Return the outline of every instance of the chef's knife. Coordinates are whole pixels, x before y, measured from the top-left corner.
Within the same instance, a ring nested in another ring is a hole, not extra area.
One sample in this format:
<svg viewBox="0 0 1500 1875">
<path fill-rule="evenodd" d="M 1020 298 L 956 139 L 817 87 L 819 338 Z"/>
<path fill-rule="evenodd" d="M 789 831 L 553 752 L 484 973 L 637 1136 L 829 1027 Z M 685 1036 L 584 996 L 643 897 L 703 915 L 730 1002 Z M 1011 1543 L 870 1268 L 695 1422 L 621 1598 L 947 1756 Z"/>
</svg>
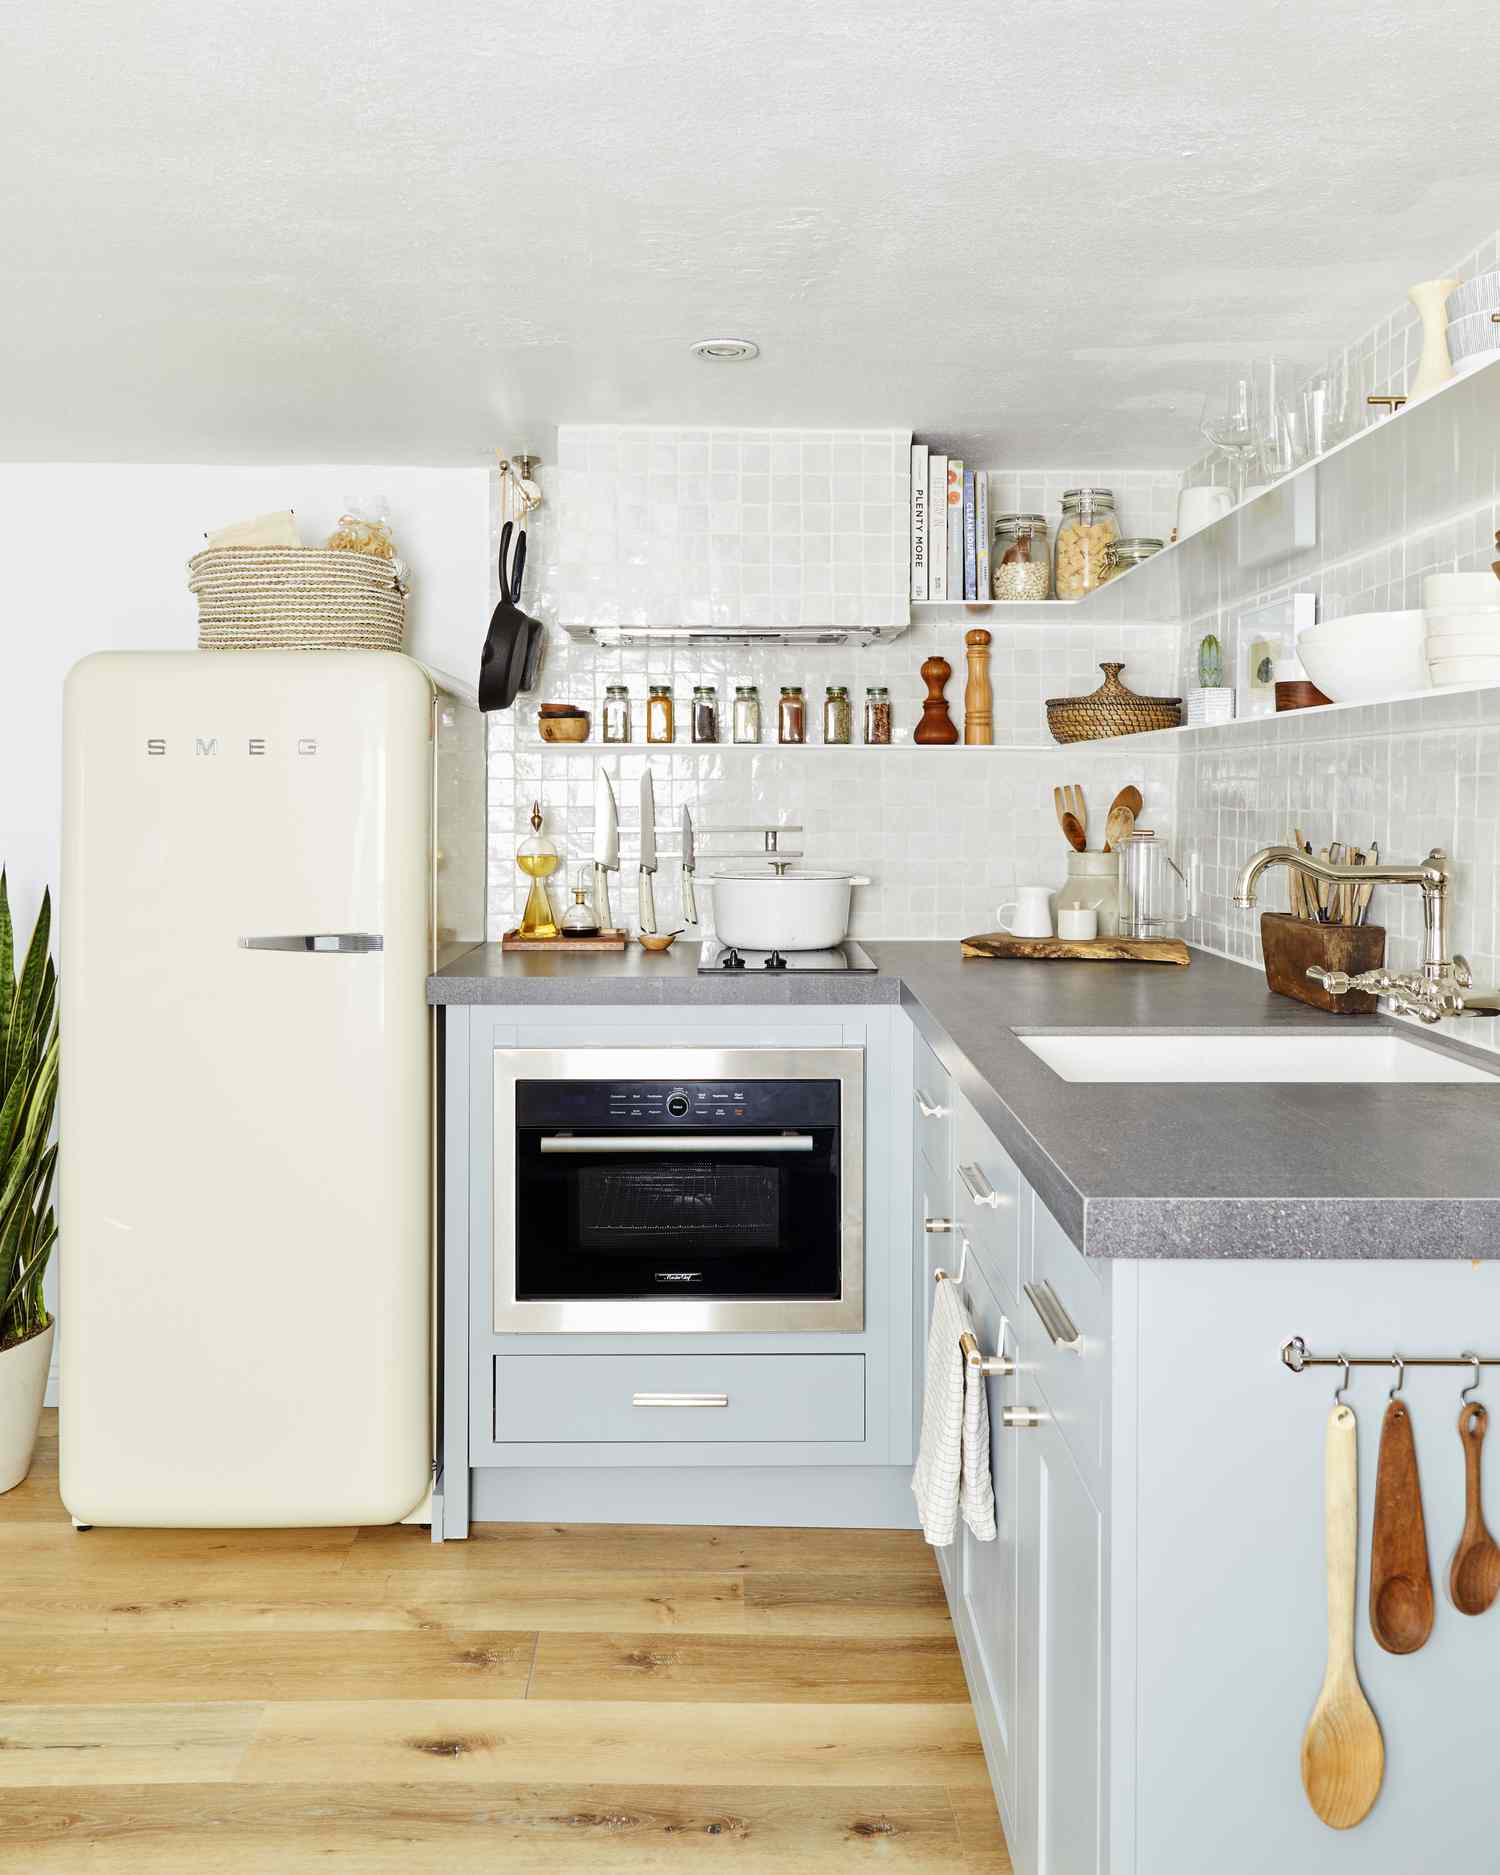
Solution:
<svg viewBox="0 0 1500 1875">
<path fill-rule="evenodd" d="M 608 773 L 602 768 L 597 768 L 595 777 L 593 869 L 595 917 L 601 932 L 613 931 L 614 927 L 610 912 L 608 873 L 619 868 L 618 813 Z"/>
<path fill-rule="evenodd" d="M 695 843 L 693 823 L 689 809 L 685 805 L 682 810 L 681 840 L 682 838 L 682 919 L 684 924 L 697 925 L 698 919 L 695 896 L 694 876 L 695 870 Z"/>
<path fill-rule="evenodd" d="M 638 902 L 640 931 L 650 936 L 657 932 L 653 876 L 657 868 L 657 849 L 655 829 L 654 781 L 649 766 L 643 770 L 640 786 L 640 850 Z"/>
</svg>

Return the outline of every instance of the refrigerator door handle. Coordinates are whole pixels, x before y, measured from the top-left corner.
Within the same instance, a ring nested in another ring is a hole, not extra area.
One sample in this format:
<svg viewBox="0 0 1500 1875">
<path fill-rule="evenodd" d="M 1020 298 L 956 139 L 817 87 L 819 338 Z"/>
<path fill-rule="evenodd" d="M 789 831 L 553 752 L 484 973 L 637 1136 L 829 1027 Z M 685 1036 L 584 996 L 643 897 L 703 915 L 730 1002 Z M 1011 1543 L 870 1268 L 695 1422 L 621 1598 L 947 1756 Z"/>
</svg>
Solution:
<svg viewBox="0 0 1500 1875">
<path fill-rule="evenodd" d="M 383 934 L 356 931 L 352 932 L 241 936 L 238 941 L 239 947 L 248 950 L 315 953 L 366 953 L 383 951 Z"/>
</svg>

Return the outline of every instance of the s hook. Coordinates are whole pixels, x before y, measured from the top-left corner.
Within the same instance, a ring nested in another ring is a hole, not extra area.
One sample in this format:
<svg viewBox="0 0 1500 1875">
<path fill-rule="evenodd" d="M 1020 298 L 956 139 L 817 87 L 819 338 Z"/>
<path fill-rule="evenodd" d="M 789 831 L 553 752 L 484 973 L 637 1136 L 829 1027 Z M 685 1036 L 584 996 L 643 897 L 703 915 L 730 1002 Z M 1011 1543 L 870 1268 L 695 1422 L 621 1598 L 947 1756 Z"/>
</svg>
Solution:
<svg viewBox="0 0 1500 1875">
<path fill-rule="evenodd" d="M 1349 1358 L 1346 1354 L 1341 1353 L 1336 1357 L 1343 1369 L 1343 1376 L 1335 1391 L 1334 1398 L 1335 1404 L 1340 1406 L 1345 1404 L 1344 1395 L 1350 1386 L 1351 1374 L 1351 1364 Z"/>
<path fill-rule="evenodd" d="M 1403 1390 L 1404 1384 L 1405 1363 L 1398 1354 L 1393 1354 L 1391 1360 L 1397 1371 L 1396 1383 L 1388 1390 L 1388 1400 L 1394 1402 Z"/>
<path fill-rule="evenodd" d="M 1470 1399 L 1472 1394 L 1477 1391 L 1481 1380 L 1481 1366 L 1480 1357 L 1476 1354 L 1466 1351 L 1462 1358 L 1472 1365 L 1473 1377 L 1470 1383 L 1461 1389 L 1461 1400 L 1467 1403 Z"/>
</svg>

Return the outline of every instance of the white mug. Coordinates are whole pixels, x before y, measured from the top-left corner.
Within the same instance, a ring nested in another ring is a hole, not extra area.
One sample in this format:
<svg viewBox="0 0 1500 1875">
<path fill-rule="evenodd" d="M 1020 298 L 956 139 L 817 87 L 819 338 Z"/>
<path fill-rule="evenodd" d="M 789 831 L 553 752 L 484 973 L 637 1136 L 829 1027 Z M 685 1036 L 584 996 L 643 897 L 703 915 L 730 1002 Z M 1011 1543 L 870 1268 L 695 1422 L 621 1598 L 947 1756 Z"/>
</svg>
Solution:
<svg viewBox="0 0 1500 1875">
<path fill-rule="evenodd" d="M 1016 899 L 998 906 L 996 915 L 999 929 L 1006 934 L 1027 938 L 1051 937 L 1052 933 L 1050 904 L 1051 890 L 1045 886 L 1021 886 L 1016 888 Z M 1013 922 L 1006 923 L 1008 913 L 1013 915 Z"/>
<path fill-rule="evenodd" d="M 1072 941 L 1087 941 L 1096 939 L 1098 934 L 1098 916 L 1096 907 L 1063 906 L 1059 908 L 1057 916 L 1059 938 Z"/>
<path fill-rule="evenodd" d="M 1177 529 L 1179 541 L 1184 539 L 1226 514 L 1234 504 L 1232 492 L 1225 487 L 1203 485 L 1183 488 L 1178 499 Z"/>
</svg>

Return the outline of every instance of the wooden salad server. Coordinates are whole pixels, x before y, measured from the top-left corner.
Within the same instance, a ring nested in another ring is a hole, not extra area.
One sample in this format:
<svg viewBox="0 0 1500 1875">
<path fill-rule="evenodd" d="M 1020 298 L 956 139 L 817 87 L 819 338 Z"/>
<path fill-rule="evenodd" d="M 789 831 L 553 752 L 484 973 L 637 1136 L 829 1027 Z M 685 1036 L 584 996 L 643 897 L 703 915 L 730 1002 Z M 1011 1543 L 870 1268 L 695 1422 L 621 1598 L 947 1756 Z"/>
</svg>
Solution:
<svg viewBox="0 0 1500 1875">
<path fill-rule="evenodd" d="M 1328 1654 L 1323 1684 L 1303 1738 L 1301 1752 L 1302 1781 L 1313 1811 L 1330 1827 L 1344 1830 L 1360 1823 L 1376 1802 L 1384 1774 L 1384 1746 L 1380 1727 L 1360 1685 L 1354 1656 L 1357 1552 L 1357 1445 L 1355 1413 L 1349 1406 L 1337 1401 L 1328 1418 L 1325 1446 L 1325 1563 L 1328 1616 Z"/>
<path fill-rule="evenodd" d="M 1385 1412 L 1379 1449 L 1372 1540 L 1369 1606 L 1371 1628 L 1380 1647 L 1393 1654 L 1410 1654 L 1420 1649 L 1431 1635 L 1434 1619 L 1434 1598 L 1412 1421 L 1406 1402 L 1393 1393 Z"/>
</svg>

